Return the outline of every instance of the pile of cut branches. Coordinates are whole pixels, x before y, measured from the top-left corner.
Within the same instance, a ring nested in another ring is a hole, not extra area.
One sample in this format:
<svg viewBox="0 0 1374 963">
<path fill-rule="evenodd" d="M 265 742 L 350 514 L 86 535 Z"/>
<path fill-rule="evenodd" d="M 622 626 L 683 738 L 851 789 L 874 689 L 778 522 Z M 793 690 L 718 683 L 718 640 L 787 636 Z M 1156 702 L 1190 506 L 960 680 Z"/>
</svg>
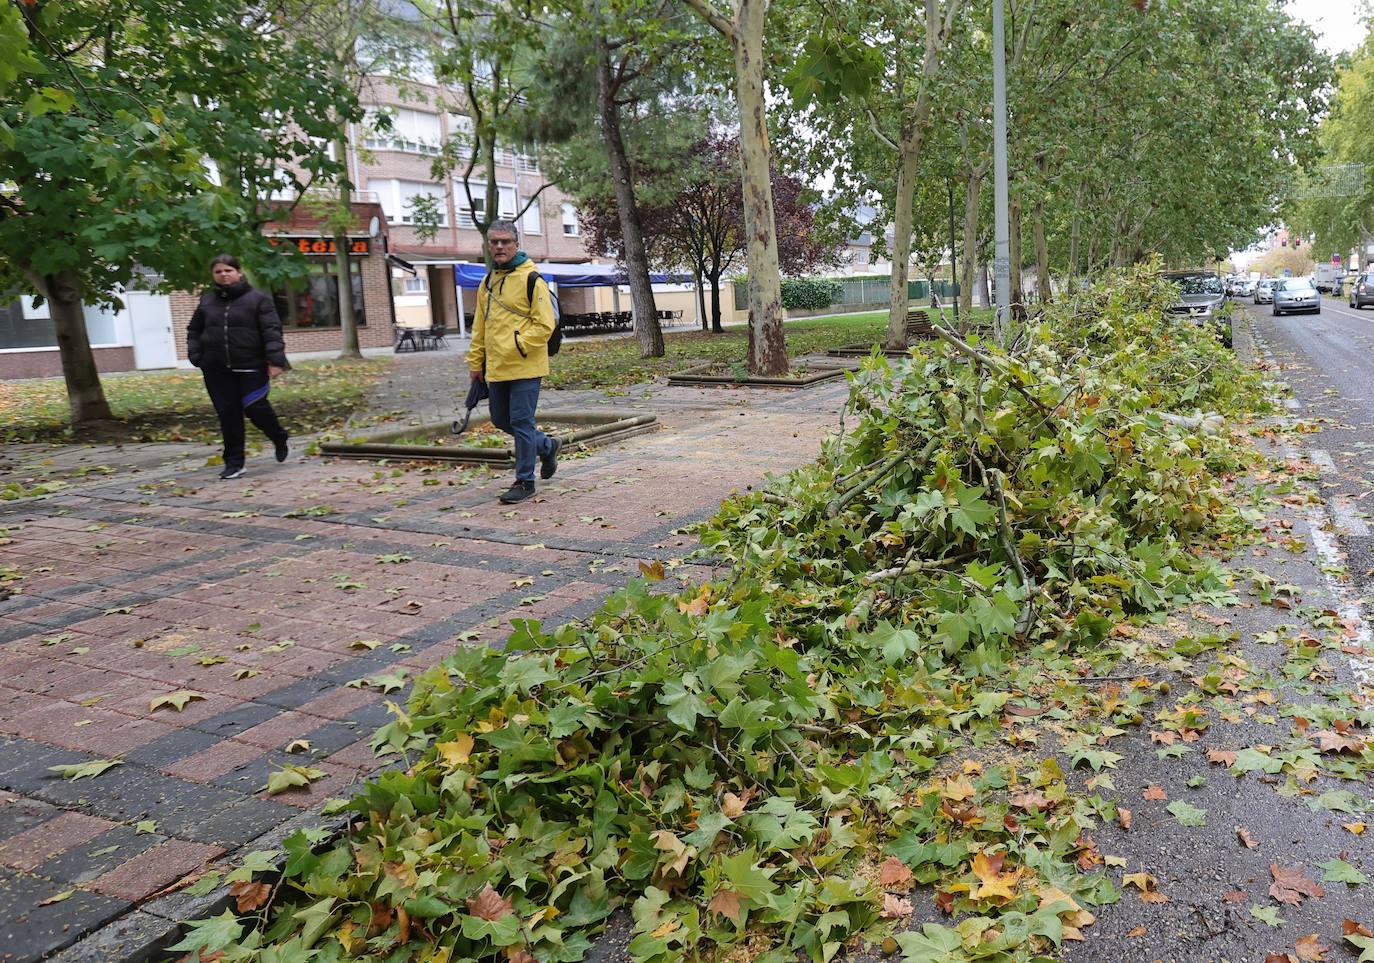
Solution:
<svg viewBox="0 0 1374 963">
<path fill-rule="evenodd" d="M 827 960 L 864 939 L 902 949 L 905 961 L 1038 960 L 1094 921 L 1089 907 L 1118 898 L 1089 830 L 1118 814 L 1113 802 L 1075 791 L 1054 757 L 948 757 L 995 746 L 1021 720 L 1051 710 L 1044 691 L 1078 692 L 1094 646 L 1120 620 L 1223 589 L 1222 573 L 1204 550 L 1241 536 L 1245 524 L 1227 495 L 1242 450 L 1194 409 L 1236 418 L 1258 401 L 1257 384 L 1209 334 L 1165 320 L 1166 291 L 1145 271 L 1054 310 L 1012 353 L 947 335 L 899 366 L 875 357 L 853 381 L 849 419 L 858 421 L 813 464 L 727 505 L 702 533 L 706 549 L 731 562 L 732 578 L 662 593 L 663 569 L 650 567 L 584 624 L 520 623 L 504 650 L 463 647 L 418 681 L 407 708 L 375 736 L 376 749 L 405 759 L 345 806 L 355 818 L 339 839 L 302 831 L 285 841 L 282 903 L 251 919 L 228 914 L 195 924 L 178 949 L 227 961 L 577 961 L 618 909 L 632 919 L 631 957 L 649 963 L 690 959 Z M 1081 711 L 1127 726 L 1156 695 L 1145 680 L 1107 698 L 1078 696 Z M 922 884 L 951 924 L 909 925 Z M 1068 765 L 1099 769 L 1109 754 L 1085 738 Z"/>
</svg>

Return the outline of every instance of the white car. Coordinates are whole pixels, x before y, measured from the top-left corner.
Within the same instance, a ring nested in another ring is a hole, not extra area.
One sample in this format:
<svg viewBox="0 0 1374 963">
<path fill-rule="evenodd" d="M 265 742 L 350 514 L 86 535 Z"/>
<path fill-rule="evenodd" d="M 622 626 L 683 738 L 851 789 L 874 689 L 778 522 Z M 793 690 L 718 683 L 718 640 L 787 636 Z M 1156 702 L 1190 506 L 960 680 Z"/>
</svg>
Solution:
<svg viewBox="0 0 1374 963">
<path fill-rule="evenodd" d="M 1253 294 L 1253 303 L 1258 304 L 1273 303 L 1273 286 L 1277 284 L 1283 279 L 1271 278 L 1265 278 L 1256 283 Z"/>
</svg>

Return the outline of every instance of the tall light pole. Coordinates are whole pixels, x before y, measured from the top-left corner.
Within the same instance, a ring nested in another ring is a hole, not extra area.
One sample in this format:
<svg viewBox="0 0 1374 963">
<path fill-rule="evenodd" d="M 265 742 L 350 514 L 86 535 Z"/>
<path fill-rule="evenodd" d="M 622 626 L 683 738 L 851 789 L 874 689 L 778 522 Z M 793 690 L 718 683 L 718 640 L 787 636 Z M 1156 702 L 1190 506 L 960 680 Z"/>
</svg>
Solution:
<svg viewBox="0 0 1374 963">
<path fill-rule="evenodd" d="M 993 0 L 993 99 L 994 203 L 995 245 L 994 251 L 995 331 L 998 342 L 1005 344 L 1009 341 L 1010 325 L 1011 287 L 1010 240 L 1008 209 L 1009 205 L 1008 176 L 1004 0 Z"/>
</svg>

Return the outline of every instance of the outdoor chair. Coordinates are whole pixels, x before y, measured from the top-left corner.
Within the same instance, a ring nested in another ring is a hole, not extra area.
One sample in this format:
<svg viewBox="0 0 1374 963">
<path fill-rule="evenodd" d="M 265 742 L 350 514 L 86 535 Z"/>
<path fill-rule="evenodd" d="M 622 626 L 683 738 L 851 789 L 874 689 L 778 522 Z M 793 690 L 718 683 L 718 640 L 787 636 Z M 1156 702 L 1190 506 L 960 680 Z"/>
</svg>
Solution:
<svg viewBox="0 0 1374 963">
<path fill-rule="evenodd" d="M 446 340 L 446 325 L 438 325 L 431 328 L 426 336 L 432 348 L 437 349 L 441 346 L 447 349 L 448 343 Z"/>
</svg>

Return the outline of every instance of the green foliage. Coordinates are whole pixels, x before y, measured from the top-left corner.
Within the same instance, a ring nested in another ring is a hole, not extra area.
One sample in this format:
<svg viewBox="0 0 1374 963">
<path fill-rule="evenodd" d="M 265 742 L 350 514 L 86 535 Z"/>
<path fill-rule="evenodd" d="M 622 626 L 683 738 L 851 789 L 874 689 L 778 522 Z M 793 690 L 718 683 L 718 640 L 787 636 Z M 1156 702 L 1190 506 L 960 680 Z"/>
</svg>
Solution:
<svg viewBox="0 0 1374 963">
<path fill-rule="evenodd" d="M 210 7 L 185 0 L 128 0 L 116 6 L 90 0 L 62 3 L 40 1 L 18 7 L 43 39 L 15 62 L 30 69 L 4 84 L 11 61 L 0 58 L 0 199 L 11 216 L 0 218 L 0 290 L 20 289 L 50 297 L 38 280 L 74 270 L 88 302 L 109 302 L 141 266 L 162 275 L 171 286 L 186 288 L 204 283 L 208 257 L 231 248 L 263 276 L 290 274 L 302 261 L 274 250 L 257 229 L 273 216 L 266 200 L 288 167 L 299 183 L 343 170 L 325 152 L 333 117 L 357 115 L 356 98 L 330 79 L 329 56 L 292 29 L 272 29 L 240 5 Z M 0 22 L 0 51 L 8 47 L 13 4 Z"/>
<path fill-rule="evenodd" d="M 1026 959 L 1045 954 L 1119 892 L 1081 856 L 1084 834 L 1111 804 L 1074 796 L 1056 759 L 940 765 L 954 750 L 1003 737 L 1007 703 L 1049 681 L 1057 702 L 1074 687 L 1070 673 L 1122 617 L 1216 591 L 1219 573 L 1197 550 L 1240 533 L 1223 476 L 1239 464 L 1228 435 L 1198 436 L 1159 416 L 1203 405 L 1234 415 L 1257 403 L 1258 383 L 1205 332 L 1166 318 L 1172 289 L 1143 272 L 1056 309 L 1015 356 L 976 347 L 976 362 L 939 343 L 895 368 L 876 356 L 852 382 L 853 430 L 827 447 L 820 461 L 773 482 L 771 494 L 735 498 L 701 531 L 708 550 L 731 564 L 730 578 L 663 592 L 652 570 L 616 594 L 590 619 L 553 628 L 518 620 L 504 650 L 464 646 L 417 679 L 407 707 L 375 735 L 373 747 L 408 763 L 374 778 L 349 804 L 354 828 L 335 841 L 287 839 L 284 895 L 264 928 L 238 933 L 227 919 L 202 923 L 178 949 L 229 947 L 226 959 L 263 961 L 291 946 L 301 961 L 520 958 L 578 961 L 617 908 L 630 912 L 630 958 L 650 963 L 730 950 L 753 938 L 772 948 L 758 960 L 828 960 L 856 935 L 879 941 L 911 909 L 892 897 L 914 881 L 938 886 L 959 927 L 930 925 L 897 938 L 908 960 Z M 1084 728 L 1063 750 L 1095 770 L 1120 759 Z M 1150 698 L 1136 689 L 1111 698 L 1127 710 Z"/>
<path fill-rule="evenodd" d="M 784 309 L 821 310 L 829 307 L 839 299 L 843 291 L 842 286 L 838 280 L 821 278 L 787 278 L 782 281 L 782 301 Z"/>
</svg>

